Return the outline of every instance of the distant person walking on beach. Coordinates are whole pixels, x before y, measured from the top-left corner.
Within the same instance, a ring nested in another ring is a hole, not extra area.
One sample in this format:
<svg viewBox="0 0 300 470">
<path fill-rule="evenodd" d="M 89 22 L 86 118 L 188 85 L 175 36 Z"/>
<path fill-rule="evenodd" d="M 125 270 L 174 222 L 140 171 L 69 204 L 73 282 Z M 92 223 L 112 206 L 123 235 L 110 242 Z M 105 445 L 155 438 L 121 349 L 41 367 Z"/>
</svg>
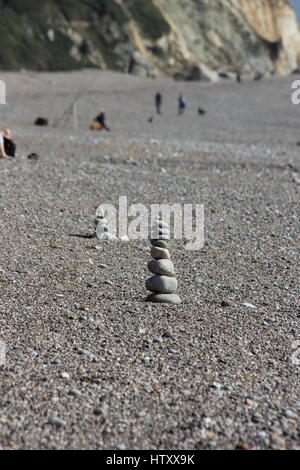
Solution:
<svg viewBox="0 0 300 470">
<path fill-rule="evenodd" d="M 110 131 L 110 130 L 106 124 L 105 120 L 106 120 L 105 112 L 103 111 L 100 112 L 100 113 L 95 119 L 92 125 L 91 126 L 91 130 L 100 130 L 105 129 L 106 131 Z"/>
<path fill-rule="evenodd" d="M 14 143 L 12 142 L 11 137 L 11 133 L 10 129 L 7 129 L 7 128 L 0 131 L 0 157 L 5 158 L 15 157 L 15 149 L 16 147 Z"/>
<path fill-rule="evenodd" d="M 178 100 L 178 115 L 179 115 L 183 114 L 186 107 L 186 101 L 183 96 L 184 95 L 180 94 Z"/>
<path fill-rule="evenodd" d="M 157 92 L 155 96 L 155 105 L 157 113 L 158 114 L 162 113 L 161 112 L 160 110 L 161 108 L 162 100 L 162 96 L 160 92 Z"/>
</svg>

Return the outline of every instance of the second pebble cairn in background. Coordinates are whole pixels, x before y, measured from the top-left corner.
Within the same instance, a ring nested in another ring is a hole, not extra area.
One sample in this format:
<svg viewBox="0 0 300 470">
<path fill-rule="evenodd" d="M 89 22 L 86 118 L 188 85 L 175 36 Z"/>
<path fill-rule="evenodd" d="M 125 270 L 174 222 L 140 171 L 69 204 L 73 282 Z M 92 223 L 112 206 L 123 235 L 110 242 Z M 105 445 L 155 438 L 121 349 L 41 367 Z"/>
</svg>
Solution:
<svg viewBox="0 0 300 470">
<path fill-rule="evenodd" d="M 96 228 L 94 236 L 100 240 L 103 241 L 119 241 L 128 242 L 130 238 L 126 235 L 124 235 L 119 238 L 115 235 L 109 232 L 109 223 L 103 210 L 97 212 L 96 218 L 95 220 Z"/>
</svg>

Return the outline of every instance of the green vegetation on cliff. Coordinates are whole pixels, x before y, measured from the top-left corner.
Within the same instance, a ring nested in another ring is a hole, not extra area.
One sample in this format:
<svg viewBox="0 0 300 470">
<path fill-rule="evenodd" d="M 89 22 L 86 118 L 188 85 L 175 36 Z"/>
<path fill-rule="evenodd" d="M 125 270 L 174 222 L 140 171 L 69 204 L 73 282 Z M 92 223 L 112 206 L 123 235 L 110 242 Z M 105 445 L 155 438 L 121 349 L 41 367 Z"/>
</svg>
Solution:
<svg viewBox="0 0 300 470">
<path fill-rule="evenodd" d="M 125 4 L 127 4 L 130 12 L 133 18 L 139 26 L 143 32 L 145 36 L 155 40 L 160 38 L 163 34 L 168 34 L 170 30 L 169 24 L 165 20 L 156 6 L 154 6 L 152 2 L 148 0 L 125 0 Z"/>
<path fill-rule="evenodd" d="M 103 63 L 112 68 L 118 68 L 118 56 L 113 50 L 114 42 L 110 34 L 109 25 L 114 22 L 119 28 L 130 20 L 121 6 L 113 0 L 25 0 L 0 0 L 1 15 L 0 20 L 0 39 L 1 43 L 0 58 L 0 68 L 5 69 L 16 69 L 63 70 L 74 69 L 84 66 L 103 66 L 100 57 L 98 65 L 89 56 L 89 52 L 96 50 L 103 59 Z M 71 37 L 74 32 L 81 37 L 75 44 Z M 54 32 L 49 34 L 49 30 Z"/>
</svg>

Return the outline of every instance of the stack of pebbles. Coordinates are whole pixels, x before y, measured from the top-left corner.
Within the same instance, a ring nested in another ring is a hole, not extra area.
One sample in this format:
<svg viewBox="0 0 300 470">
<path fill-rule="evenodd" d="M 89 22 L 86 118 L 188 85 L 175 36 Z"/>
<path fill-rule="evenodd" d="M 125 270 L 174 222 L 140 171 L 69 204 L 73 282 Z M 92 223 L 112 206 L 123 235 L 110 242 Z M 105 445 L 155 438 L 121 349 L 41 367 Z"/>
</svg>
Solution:
<svg viewBox="0 0 300 470">
<path fill-rule="evenodd" d="M 175 294 L 178 284 L 175 274 L 174 265 L 170 259 L 169 246 L 170 233 L 167 223 L 160 219 L 156 219 L 153 226 L 151 242 L 151 255 L 153 260 L 148 263 L 148 270 L 155 275 L 146 280 L 146 289 L 153 293 L 147 296 L 146 301 L 159 303 L 180 304 L 181 300 L 179 296 Z"/>
<path fill-rule="evenodd" d="M 102 211 L 97 212 L 97 213 L 95 221 L 96 225 L 95 238 L 96 236 L 99 240 L 112 241 L 117 241 L 118 239 L 115 235 L 109 232 L 109 228 L 108 221 L 105 217 L 105 215 L 103 211 Z"/>
</svg>

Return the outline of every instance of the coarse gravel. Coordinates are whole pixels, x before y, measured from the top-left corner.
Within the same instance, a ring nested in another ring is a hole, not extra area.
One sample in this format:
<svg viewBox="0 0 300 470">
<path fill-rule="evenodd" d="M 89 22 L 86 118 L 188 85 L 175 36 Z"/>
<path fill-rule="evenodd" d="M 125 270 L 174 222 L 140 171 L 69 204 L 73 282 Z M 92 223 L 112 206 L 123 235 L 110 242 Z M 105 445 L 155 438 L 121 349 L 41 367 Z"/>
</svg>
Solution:
<svg viewBox="0 0 300 470">
<path fill-rule="evenodd" d="M 8 104 L 1 107 L 1 126 L 11 126 L 19 153 L 13 161 L 0 160 L 0 287 L 0 338 L 7 351 L 0 367 L 0 449 L 300 449 L 299 339 L 299 178 L 300 107 L 291 103 L 291 82 L 296 77 L 274 78 L 260 82 L 182 83 L 164 79 L 148 80 L 106 72 L 86 71 L 65 74 L 7 73 Z M 103 202 L 118 205 L 119 196 L 127 196 L 129 205 L 162 203 L 205 204 L 205 244 L 199 251 L 188 251 L 184 240 L 171 240 L 170 251 L 182 304 L 176 305 L 146 303 L 145 280 L 149 277 L 150 241 L 111 242 L 94 239 L 96 207 Z M 73 129 L 71 119 L 52 126 L 83 89 L 78 105 L 79 130 Z M 94 133 L 89 130 L 90 122 L 103 107 L 112 132 Z M 159 89 L 163 94 L 162 116 L 154 114 L 154 93 Z M 177 96 L 182 91 L 188 103 L 184 116 L 177 116 Z M 38 128 L 32 124 L 38 115 L 49 119 L 51 126 Z M 40 160 L 27 160 L 28 153 L 38 153 Z M 204 117 L 197 114 L 198 105 L 206 110 Z"/>
</svg>

